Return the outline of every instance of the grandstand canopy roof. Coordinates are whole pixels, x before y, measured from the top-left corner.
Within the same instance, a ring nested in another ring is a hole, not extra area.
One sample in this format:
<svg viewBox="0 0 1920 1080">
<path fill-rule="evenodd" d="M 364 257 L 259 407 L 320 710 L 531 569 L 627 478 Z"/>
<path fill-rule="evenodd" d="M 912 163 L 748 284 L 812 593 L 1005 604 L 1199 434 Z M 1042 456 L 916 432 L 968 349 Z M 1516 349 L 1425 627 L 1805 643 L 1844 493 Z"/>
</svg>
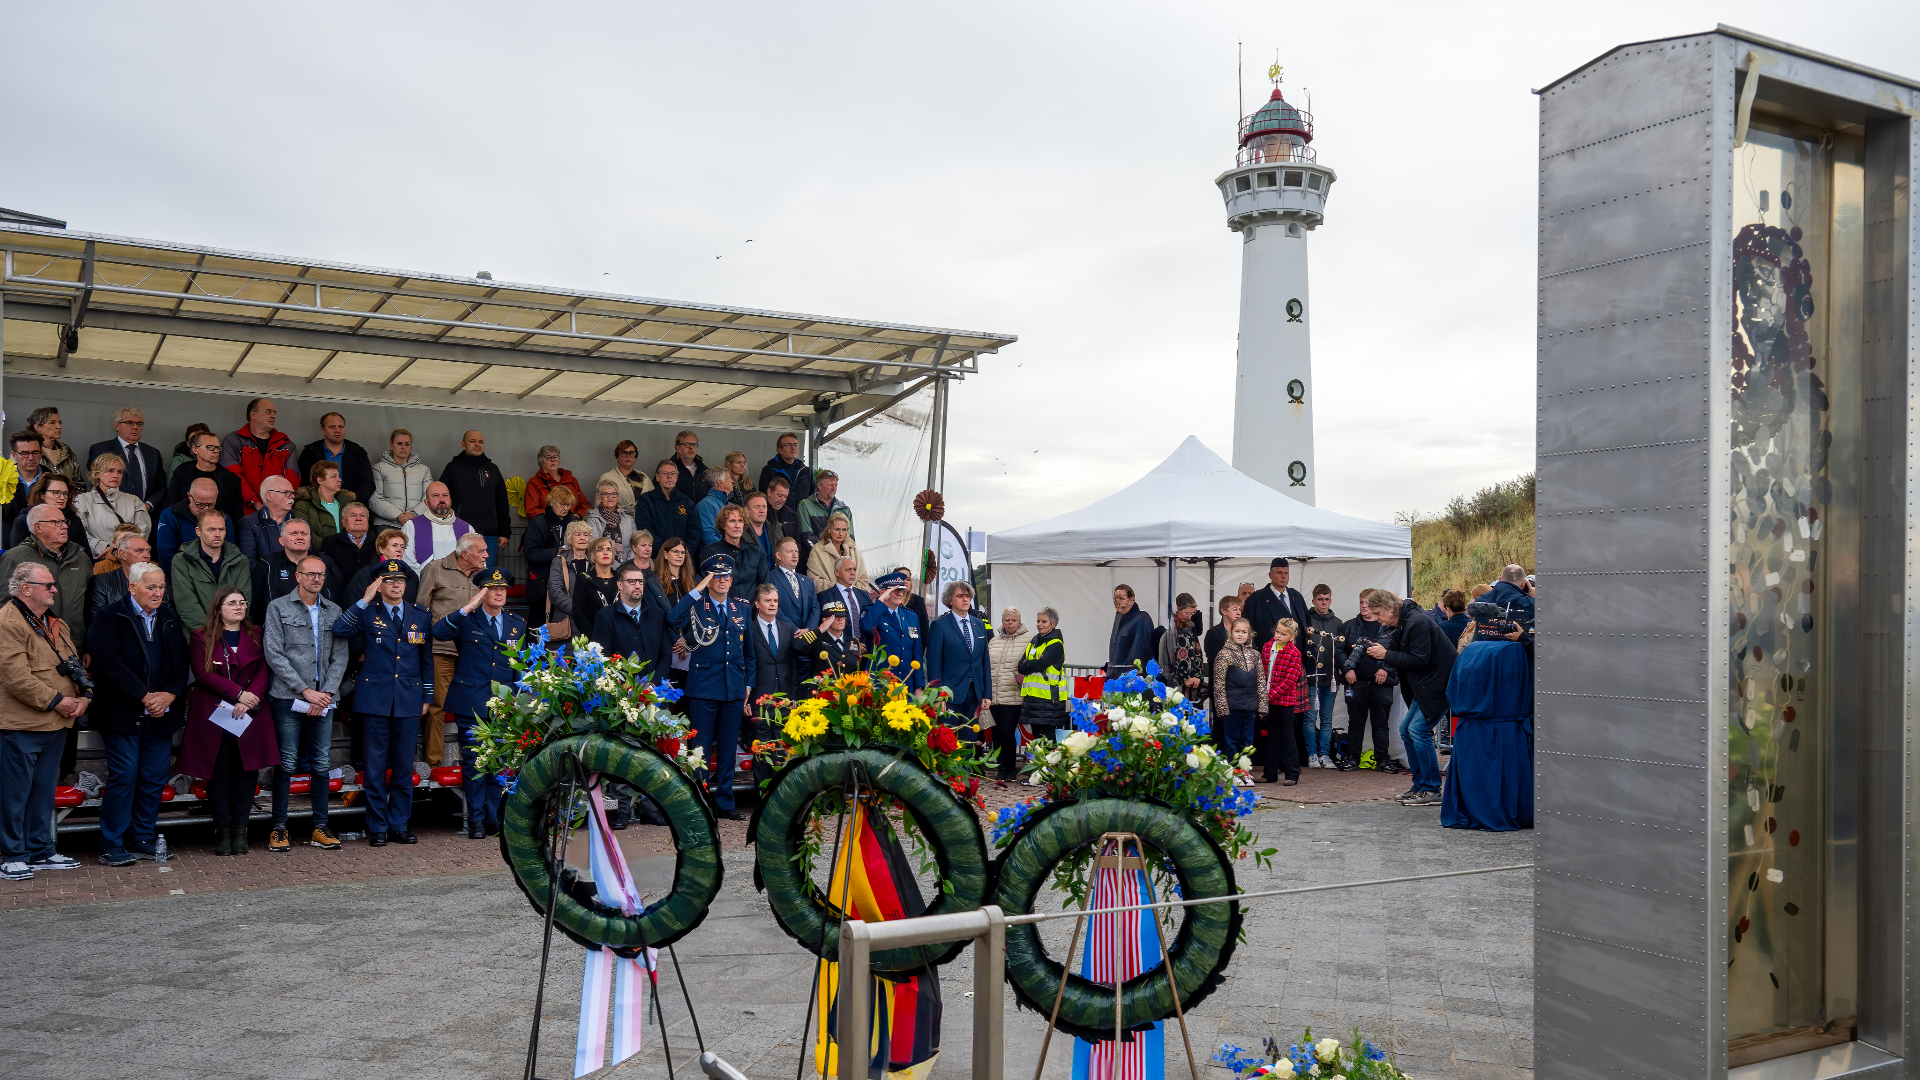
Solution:
<svg viewBox="0 0 1920 1080">
<path fill-rule="evenodd" d="M 607 417 L 745 427 L 788 427 L 834 405 L 832 437 L 935 378 L 962 378 L 1016 336 L 643 298 L 448 275 L 408 272 L 76 232 L 19 222 L 0 218 L 0 253 L 4 258 L 0 339 L 8 377 L 53 377 L 107 384 L 436 407 L 504 414 Z"/>
</svg>

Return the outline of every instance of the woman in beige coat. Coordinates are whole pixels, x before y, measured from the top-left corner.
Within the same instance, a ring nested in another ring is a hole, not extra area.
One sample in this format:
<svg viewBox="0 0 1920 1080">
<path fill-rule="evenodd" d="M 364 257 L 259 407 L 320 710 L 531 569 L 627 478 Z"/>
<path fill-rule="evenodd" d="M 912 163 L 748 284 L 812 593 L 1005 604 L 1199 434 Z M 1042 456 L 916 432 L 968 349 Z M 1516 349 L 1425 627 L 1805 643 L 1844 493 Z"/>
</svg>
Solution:
<svg viewBox="0 0 1920 1080">
<path fill-rule="evenodd" d="M 71 501 L 73 512 L 79 516 L 86 530 L 84 536 L 70 536 L 69 539 L 86 544 L 94 559 L 102 558 L 111 545 L 115 528 L 123 523 L 137 525 L 144 536 L 152 533 L 151 520 L 145 504 L 138 497 L 120 490 L 125 474 L 125 462 L 119 455 L 108 453 L 94 458 L 90 470 L 92 486 Z"/>
<path fill-rule="evenodd" d="M 996 782 L 1003 785 L 1017 775 L 1017 736 L 1021 707 L 1020 702 L 1023 677 L 1017 669 L 1033 633 L 1022 625 L 1020 611 L 1009 606 L 1002 610 L 998 627 L 988 644 L 992 702 L 991 711 L 994 720 L 998 762 Z"/>
<path fill-rule="evenodd" d="M 817 591 L 824 591 L 836 585 L 835 567 L 842 558 L 855 559 L 855 579 L 852 586 L 870 592 L 872 584 L 860 552 L 850 536 L 850 520 L 836 511 L 828 520 L 822 539 L 812 548 L 808 563 L 807 572 Z"/>
</svg>

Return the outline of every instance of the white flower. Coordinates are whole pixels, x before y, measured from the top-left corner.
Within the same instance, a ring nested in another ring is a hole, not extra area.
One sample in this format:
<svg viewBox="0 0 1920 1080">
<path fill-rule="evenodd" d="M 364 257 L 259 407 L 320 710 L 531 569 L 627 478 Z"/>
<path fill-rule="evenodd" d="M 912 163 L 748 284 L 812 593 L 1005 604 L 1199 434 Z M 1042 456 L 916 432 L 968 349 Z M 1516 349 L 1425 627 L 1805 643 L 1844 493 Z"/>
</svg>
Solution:
<svg viewBox="0 0 1920 1080">
<path fill-rule="evenodd" d="M 1184 700 L 1184 696 L 1180 690 L 1169 688 L 1166 700 L 1171 704 L 1178 704 Z"/>
<path fill-rule="evenodd" d="M 1295 1067 L 1290 1059 L 1283 1057 L 1271 1066 L 1271 1075 L 1283 1079 L 1295 1076 Z"/>
<path fill-rule="evenodd" d="M 1077 759 L 1085 756 L 1096 742 L 1096 737 L 1088 733 L 1076 730 L 1068 735 L 1062 742 L 1063 749 L 1072 757 Z"/>
<path fill-rule="evenodd" d="M 1217 756 L 1217 753 L 1212 746 L 1205 744 L 1200 744 L 1195 746 L 1192 752 L 1196 755 L 1204 762 L 1209 762 Z"/>
<path fill-rule="evenodd" d="M 1242 755 L 1236 763 L 1236 767 L 1242 771 L 1251 769 L 1251 760 L 1249 755 Z M 1322 1040 L 1322 1042 L 1333 1042 L 1337 1048 L 1337 1040 Z"/>
<path fill-rule="evenodd" d="M 1332 1062 L 1335 1058 L 1341 1045 L 1338 1039 L 1329 1037 L 1318 1040 L 1314 1045 L 1315 1053 L 1320 1062 Z"/>
<path fill-rule="evenodd" d="M 1307 1074 L 1310 1077 L 1317 1077 L 1320 1075 L 1321 1071 L 1317 1064 L 1309 1067 Z"/>
<path fill-rule="evenodd" d="M 1197 754 L 1189 752 L 1185 757 L 1186 763 L 1192 768 L 1198 769 L 1201 764 L 1201 760 Z"/>
</svg>

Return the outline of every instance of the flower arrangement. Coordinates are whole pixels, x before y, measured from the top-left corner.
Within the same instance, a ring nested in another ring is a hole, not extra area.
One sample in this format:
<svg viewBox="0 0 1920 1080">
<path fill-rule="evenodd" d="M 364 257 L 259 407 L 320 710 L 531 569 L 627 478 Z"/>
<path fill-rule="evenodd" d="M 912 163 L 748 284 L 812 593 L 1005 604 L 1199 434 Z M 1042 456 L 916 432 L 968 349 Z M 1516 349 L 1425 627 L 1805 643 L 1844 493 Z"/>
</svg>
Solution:
<svg viewBox="0 0 1920 1080">
<path fill-rule="evenodd" d="M 1350 1042 L 1344 1046 L 1339 1039 L 1330 1038 L 1314 1039 L 1309 1026 L 1298 1043 L 1282 1047 L 1272 1038 L 1267 1039 L 1262 1053 L 1255 1054 L 1230 1044 L 1224 1044 L 1211 1060 L 1231 1069 L 1239 1078 L 1271 1077 L 1281 1080 L 1312 1077 L 1327 1080 L 1407 1080 L 1407 1075 L 1394 1066 L 1386 1054 L 1362 1038 L 1356 1026 Z"/>
<path fill-rule="evenodd" d="M 1257 835 L 1238 820 L 1253 812 L 1258 798 L 1247 788 L 1235 786 L 1235 779 L 1248 773 L 1251 763 L 1245 756 L 1231 761 L 1206 740 L 1211 728 L 1204 713 L 1160 681 L 1158 663 L 1150 662 L 1143 668 L 1106 680 L 1101 700 L 1071 699 L 1072 729 L 1054 745 L 1035 743 L 1033 780 L 1045 789 L 1040 797 L 1000 811 L 991 835 L 995 846 L 1007 846 L 1043 803 L 1099 796 L 1152 800 L 1186 812 L 1219 843 L 1230 859 L 1252 858 L 1265 867 L 1277 849 L 1256 849 Z M 1084 889 L 1084 863 L 1093 856 L 1089 849 L 1074 859 L 1063 860 L 1056 871 L 1055 884 L 1078 902 Z"/>
<path fill-rule="evenodd" d="M 511 790 L 513 774 L 549 741 L 572 735 L 597 731 L 658 748 L 695 777 L 707 767 L 701 751 L 685 745 L 686 723 L 663 708 L 680 697 L 682 692 L 666 684 L 656 684 L 645 672 L 646 662 L 636 657 L 610 656 L 586 637 L 577 637 L 564 649 L 552 646 L 543 627 L 507 650 L 511 665 L 520 676 L 512 686 L 494 682 L 486 718 L 475 725 L 476 768 L 499 775 L 501 784 Z"/>
</svg>

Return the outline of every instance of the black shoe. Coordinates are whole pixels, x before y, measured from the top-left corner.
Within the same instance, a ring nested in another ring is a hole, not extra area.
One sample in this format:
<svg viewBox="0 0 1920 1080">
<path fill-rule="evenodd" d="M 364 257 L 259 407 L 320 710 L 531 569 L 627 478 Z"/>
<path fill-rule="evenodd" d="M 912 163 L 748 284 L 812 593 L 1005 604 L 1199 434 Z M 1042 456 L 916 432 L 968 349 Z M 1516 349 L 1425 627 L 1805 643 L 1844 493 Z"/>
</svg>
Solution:
<svg viewBox="0 0 1920 1080">
<path fill-rule="evenodd" d="M 467 835 L 469 839 L 481 840 L 486 838 L 486 833 L 484 827 L 478 824 L 471 824 L 467 830 Z"/>
<path fill-rule="evenodd" d="M 1266 775 L 1262 777 L 1262 783 L 1272 784 L 1278 782 L 1278 777 L 1274 775 Z"/>
<path fill-rule="evenodd" d="M 629 827 L 632 820 L 632 814 L 623 802 L 608 814 L 609 828 L 615 831 L 622 831 Z"/>
<path fill-rule="evenodd" d="M 664 816 L 650 799 L 636 798 L 633 804 L 633 813 L 643 824 L 665 827 L 669 824 Z"/>
<path fill-rule="evenodd" d="M 485 836 L 489 838 L 498 836 L 500 832 L 498 824 L 490 824 L 485 827 Z"/>
<path fill-rule="evenodd" d="M 388 842 L 388 834 L 380 832 L 373 832 L 368 834 L 367 838 L 369 846 L 374 847 L 380 847 L 387 846 Z"/>
<path fill-rule="evenodd" d="M 729 808 L 720 810 L 718 816 L 725 819 L 735 821 L 742 821 L 746 820 L 746 816 L 736 809 Z"/>
<path fill-rule="evenodd" d="M 417 836 L 408 831 L 402 831 L 390 834 L 391 841 L 398 844 L 407 845 L 417 844 L 419 842 Z"/>
</svg>

